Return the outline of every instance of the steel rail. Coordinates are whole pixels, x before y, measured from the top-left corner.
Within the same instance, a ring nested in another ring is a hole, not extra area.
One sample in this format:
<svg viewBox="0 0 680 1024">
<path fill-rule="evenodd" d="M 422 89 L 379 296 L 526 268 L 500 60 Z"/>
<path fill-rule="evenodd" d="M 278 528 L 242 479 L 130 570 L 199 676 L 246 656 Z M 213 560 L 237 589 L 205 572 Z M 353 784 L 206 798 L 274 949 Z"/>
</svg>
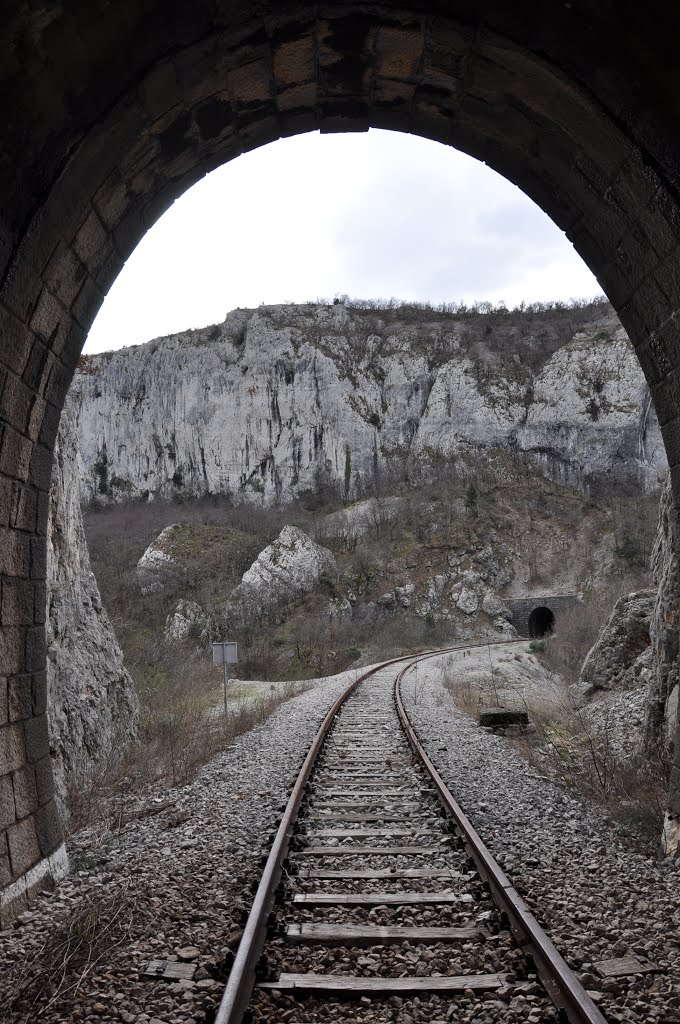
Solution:
<svg viewBox="0 0 680 1024">
<path fill-rule="evenodd" d="M 486 846 L 453 796 L 425 750 L 410 721 L 401 696 L 401 681 L 413 665 L 406 666 L 396 677 L 394 694 L 398 715 L 410 746 L 430 776 L 445 810 L 454 820 L 460 832 L 465 849 L 473 861 L 480 876 L 488 885 L 493 898 L 500 910 L 506 914 L 512 931 L 519 944 L 532 958 L 544 987 L 563 1018 L 571 1024 L 607 1024 L 606 1020 L 568 966 Z M 434 653 L 421 656 L 418 661 L 438 656 Z"/>
<path fill-rule="evenodd" d="M 257 964 L 264 949 L 269 916 L 274 905 L 276 891 L 280 881 L 293 830 L 306 786 L 323 743 L 338 712 L 343 704 L 363 681 L 381 670 L 405 661 L 416 663 L 420 660 L 476 647 L 518 642 L 525 638 L 459 645 L 417 655 L 405 655 L 385 661 L 359 676 L 336 700 L 324 718 L 306 756 L 286 806 L 258 885 L 244 930 L 215 1019 L 213 1024 L 240 1024 L 251 997 L 255 980 Z"/>
</svg>

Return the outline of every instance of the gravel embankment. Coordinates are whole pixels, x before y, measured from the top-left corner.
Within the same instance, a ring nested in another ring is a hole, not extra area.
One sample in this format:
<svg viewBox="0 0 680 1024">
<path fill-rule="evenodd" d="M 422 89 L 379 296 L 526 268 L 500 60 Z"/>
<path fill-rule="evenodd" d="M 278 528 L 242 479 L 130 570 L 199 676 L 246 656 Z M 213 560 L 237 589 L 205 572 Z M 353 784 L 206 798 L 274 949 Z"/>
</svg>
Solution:
<svg viewBox="0 0 680 1024">
<path fill-rule="evenodd" d="M 454 667 L 460 654 L 430 660 L 406 675 L 402 693 L 412 721 L 437 766 L 466 813 L 560 951 L 610 1021 L 676 1024 L 680 1021 L 680 863 L 667 860 L 655 861 L 636 852 L 602 816 L 531 770 L 505 739 L 486 733 L 459 709 L 442 683 L 444 665 Z M 629 954 L 641 954 L 656 962 L 660 972 L 603 980 L 593 974 L 593 963 Z"/>
<path fill-rule="evenodd" d="M 13 927 L 0 933 L 0 1020 L 5 1024 L 42 1020 L 46 1023 L 112 1021 L 128 1024 L 176 1024 L 202 1020 L 222 995 L 225 957 L 238 940 L 241 910 L 250 903 L 251 885 L 258 879 L 260 851 L 267 848 L 296 773 L 322 718 L 335 698 L 358 674 L 352 671 L 325 679 L 279 708 L 266 722 L 236 740 L 229 749 L 201 769 L 192 783 L 132 804 L 134 816 L 126 821 L 131 807 L 121 804 L 121 829 L 100 834 L 96 825 L 73 837 L 69 844 L 73 873 L 53 893 L 43 893 Z M 151 959 L 180 959 L 198 965 L 193 981 L 169 982 L 142 978 L 139 973 Z"/>
</svg>

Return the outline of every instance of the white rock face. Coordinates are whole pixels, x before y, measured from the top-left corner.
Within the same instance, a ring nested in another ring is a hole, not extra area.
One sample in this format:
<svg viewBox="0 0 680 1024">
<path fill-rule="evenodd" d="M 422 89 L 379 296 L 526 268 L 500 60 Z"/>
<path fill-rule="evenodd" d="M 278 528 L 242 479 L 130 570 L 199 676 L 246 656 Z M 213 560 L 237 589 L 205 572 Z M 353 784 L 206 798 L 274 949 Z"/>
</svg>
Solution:
<svg viewBox="0 0 680 1024">
<path fill-rule="evenodd" d="M 67 786 L 83 784 L 93 772 L 117 761 L 127 742 L 135 735 L 138 716 L 138 701 L 132 680 L 123 667 L 123 657 L 109 619 L 102 605 L 96 581 L 91 569 L 80 509 L 77 463 L 77 442 L 73 413 L 67 409 L 62 416 L 55 452 L 52 479 L 47 540 L 47 668 L 50 741 L 58 798 L 62 815 L 67 816 Z"/>
<path fill-rule="evenodd" d="M 463 587 L 456 603 L 457 607 L 466 614 L 471 615 L 477 611 L 479 604 L 479 599 L 477 594 L 471 589 L 467 587 Z"/>
<path fill-rule="evenodd" d="M 180 598 L 174 613 L 167 617 L 164 633 L 164 638 L 171 643 L 185 642 L 191 639 L 195 640 L 198 647 L 203 648 L 211 643 L 215 631 L 210 618 L 196 602 Z"/>
<path fill-rule="evenodd" d="M 172 524 L 162 530 L 158 536 L 147 548 L 137 563 L 136 572 L 137 579 L 141 592 L 145 594 L 162 592 L 171 580 L 176 579 L 181 570 L 175 559 L 171 557 L 165 549 L 170 543 L 173 531 L 178 528 L 178 524 Z"/>
<path fill-rule="evenodd" d="M 92 358 L 87 373 L 77 375 L 70 399 L 77 411 L 83 468 L 82 491 L 84 499 L 229 493 L 236 499 L 273 503 L 328 483 L 350 499 L 362 483 L 400 462 L 464 453 L 472 447 L 509 447 L 527 452 L 551 477 L 587 488 L 603 479 L 654 491 L 666 462 L 658 426 L 640 366 L 614 313 L 601 312 L 590 323 L 574 314 L 574 332 L 545 317 L 504 318 L 422 316 L 409 322 L 391 314 L 351 310 L 342 305 L 268 306 L 229 313 L 224 323 Z"/>
<path fill-rule="evenodd" d="M 227 620 L 236 624 L 251 622 L 260 616 L 291 602 L 314 589 L 323 574 L 334 580 L 337 574 L 335 559 L 329 550 L 317 544 L 296 526 L 285 526 L 276 540 L 260 552 L 255 561 L 244 574 L 241 582 L 231 594 L 225 609 Z"/>
</svg>

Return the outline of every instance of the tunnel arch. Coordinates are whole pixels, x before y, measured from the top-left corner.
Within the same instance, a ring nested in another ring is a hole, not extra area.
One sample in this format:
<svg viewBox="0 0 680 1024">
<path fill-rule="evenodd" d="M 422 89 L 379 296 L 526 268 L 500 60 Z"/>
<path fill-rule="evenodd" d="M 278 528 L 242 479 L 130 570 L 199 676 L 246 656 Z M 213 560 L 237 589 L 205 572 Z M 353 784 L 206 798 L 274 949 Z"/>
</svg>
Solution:
<svg viewBox="0 0 680 1024">
<path fill-rule="evenodd" d="M 484 161 L 520 187 L 564 230 L 608 294 L 635 346 L 661 422 L 677 500 L 680 494 L 676 455 L 679 435 L 680 183 L 680 112 L 673 43 L 680 28 L 680 13 L 655 0 L 639 12 L 574 0 L 537 18 L 529 0 L 469 0 L 455 4 L 417 0 L 398 8 L 370 2 L 314 4 L 286 0 L 278 5 L 174 0 L 53 7 L 38 17 L 35 6 L 21 2 L 0 30 L 4 108 L 0 170 L 0 518 L 0 652 L 0 890 L 4 917 L 20 906 L 27 889 L 64 869 L 60 824 L 54 807 L 47 736 L 44 620 L 47 501 L 53 446 L 63 401 L 87 331 L 106 292 L 138 240 L 169 204 L 203 174 L 243 152 L 286 135 L 310 131 L 364 131 L 370 126 L 415 133 L 456 147 Z"/>
<path fill-rule="evenodd" d="M 528 621 L 529 637 L 539 639 L 552 634 L 555 626 L 555 616 L 553 611 L 545 605 L 539 605 L 534 608 L 529 615 Z"/>
</svg>

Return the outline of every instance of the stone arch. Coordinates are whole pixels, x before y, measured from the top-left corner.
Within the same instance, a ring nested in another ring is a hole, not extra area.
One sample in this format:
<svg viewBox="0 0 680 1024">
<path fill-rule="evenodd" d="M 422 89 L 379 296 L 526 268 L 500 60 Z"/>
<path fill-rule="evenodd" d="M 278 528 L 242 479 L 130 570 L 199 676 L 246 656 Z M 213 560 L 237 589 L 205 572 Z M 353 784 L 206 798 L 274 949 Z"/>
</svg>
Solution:
<svg viewBox="0 0 680 1024">
<path fill-rule="evenodd" d="M 271 6 L 221 0 L 123 0 L 116 4 L 44 9 L 20 2 L 0 30 L 4 105 L 0 154 L 0 585 L 0 884 L 6 916 L 41 879 L 62 870 L 61 833 L 52 798 L 46 722 L 44 615 L 45 530 L 52 451 L 63 400 L 89 325 L 117 272 L 142 235 L 173 199 L 209 170 L 241 153 L 285 135 L 309 131 L 358 131 L 372 126 L 411 132 L 455 146 L 488 163 L 523 189 L 565 230 L 612 300 L 638 352 L 658 413 L 670 461 L 676 498 L 680 491 L 675 463 L 680 405 L 678 323 L 680 307 L 680 164 L 676 56 L 672 44 L 680 27 L 680 12 L 657 0 L 627 13 L 577 0 L 537 16 L 529 0 L 412 1 L 399 8 L 372 2 L 314 4 L 290 0 Z"/>
<path fill-rule="evenodd" d="M 529 613 L 528 624 L 529 636 L 532 638 L 542 638 L 553 633 L 555 625 L 555 616 L 553 611 L 546 605 L 538 605 Z"/>
</svg>

